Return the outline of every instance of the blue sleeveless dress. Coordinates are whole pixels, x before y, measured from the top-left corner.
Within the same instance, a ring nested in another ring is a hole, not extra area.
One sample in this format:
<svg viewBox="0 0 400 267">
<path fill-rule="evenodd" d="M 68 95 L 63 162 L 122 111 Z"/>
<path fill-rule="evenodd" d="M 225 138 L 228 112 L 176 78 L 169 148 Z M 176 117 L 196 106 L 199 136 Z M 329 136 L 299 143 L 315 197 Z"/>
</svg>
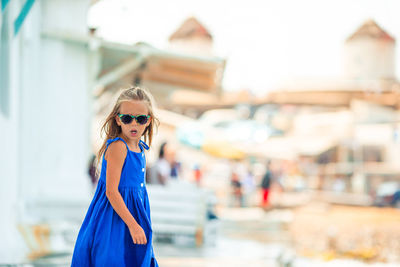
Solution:
<svg viewBox="0 0 400 267">
<path fill-rule="evenodd" d="M 128 209 L 134 218 L 144 230 L 147 240 L 147 244 L 135 244 L 125 223 L 113 208 L 106 195 L 106 174 L 107 162 L 104 158 L 104 152 L 101 172 L 95 193 L 82 224 L 78 234 L 73 253 L 71 267 L 112 267 L 110 266 L 122 267 L 126 266 L 133 267 L 159 267 L 155 258 L 152 243 L 152 230 L 149 201 L 145 183 L 146 159 L 145 161 L 144 149 L 149 149 L 148 145 L 140 139 L 139 145 L 142 152 L 135 152 L 130 150 L 126 142 L 121 137 L 116 138 L 107 140 L 106 145 L 106 151 L 110 143 L 119 139 L 124 142 L 128 150 L 121 173 L 118 189 Z"/>
</svg>

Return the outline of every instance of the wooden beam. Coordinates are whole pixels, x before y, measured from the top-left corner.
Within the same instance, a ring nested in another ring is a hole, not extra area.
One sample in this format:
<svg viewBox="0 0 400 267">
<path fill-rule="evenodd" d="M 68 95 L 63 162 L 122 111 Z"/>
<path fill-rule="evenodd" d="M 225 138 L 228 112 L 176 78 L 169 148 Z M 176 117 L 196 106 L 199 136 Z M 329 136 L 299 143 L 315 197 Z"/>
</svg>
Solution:
<svg viewBox="0 0 400 267">
<path fill-rule="evenodd" d="M 195 88 L 200 89 L 204 91 L 212 91 L 214 90 L 216 86 L 214 82 L 212 81 L 206 81 L 189 77 L 176 77 L 164 72 L 143 72 L 142 75 L 143 80 L 156 81 L 154 82 L 168 83 L 183 87 Z"/>
<path fill-rule="evenodd" d="M 352 99 L 358 99 L 382 105 L 396 108 L 400 106 L 400 93 L 395 92 L 377 93 L 373 93 L 358 91 L 319 91 L 321 92 L 313 91 L 305 91 L 301 92 L 297 91 L 283 91 L 279 92 L 272 92 L 267 95 L 267 97 L 259 101 L 260 103 L 292 104 L 320 105 L 333 106 L 349 106 Z"/>
<path fill-rule="evenodd" d="M 149 63 L 146 68 L 146 72 L 157 73 L 166 73 L 171 76 L 173 76 L 179 79 L 185 80 L 189 80 L 204 81 L 211 83 L 215 83 L 216 77 L 216 72 L 198 72 L 192 69 L 188 68 L 185 69 L 181 68 L 174 68 L 176 67 L 170 65 L 170 67 L 163 65 L 151 63 Z"/>
<path fill-rule="evenodd" d="M 102 76 L 95 82 L 95 93 L 103 88 L 107 87 L 110 84 L 115 82 L 122 77 L 128 74 L 134 70 L 141 65 L 144 60 L 146 56 L 143 54 L 139 54 L 138 57 L 129 60 L 115 68 L 113 70 Z"/>
</svg>

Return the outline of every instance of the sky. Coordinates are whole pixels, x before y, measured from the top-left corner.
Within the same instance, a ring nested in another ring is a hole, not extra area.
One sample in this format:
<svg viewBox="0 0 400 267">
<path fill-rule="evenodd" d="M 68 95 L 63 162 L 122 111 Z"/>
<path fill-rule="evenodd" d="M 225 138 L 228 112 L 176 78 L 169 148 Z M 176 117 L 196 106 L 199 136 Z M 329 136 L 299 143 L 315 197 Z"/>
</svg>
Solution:
<svg viewBox="0 0 400 267">
<path fill-rule="evenodd" d="M 367 20 L 371 18 L 398 41 L 396 45 L 396 77 L 400 78 L 400 55 L 398 44 L 400 40 L 400 19 L 398 13 L 400 6 L 400 0 L 248 0 L 244 1 L 226 0 L 203 0 L 199 1 L 185 0 L 148 0 L 144 1 L 128 0 L 102 0 L 90 9 L 88 19 L 88 25 L 98 27 L 98 34 L 108 40 L 126 43 L 146 42 L 160 49 L 167 48 L 168 38 L 181 24 L 186 18 L 194 16 L 210 31 L 214 39 L 214 54 L 227 59 L 222 88 L 229 91 L 247 89 L 257 94 L 262 94 L 270 90 L 277 89 L 282 82 L 295 78 L 307 79 L 340 77 L 343 73 L 343 55 L 344 41 Z"/>
</svg>

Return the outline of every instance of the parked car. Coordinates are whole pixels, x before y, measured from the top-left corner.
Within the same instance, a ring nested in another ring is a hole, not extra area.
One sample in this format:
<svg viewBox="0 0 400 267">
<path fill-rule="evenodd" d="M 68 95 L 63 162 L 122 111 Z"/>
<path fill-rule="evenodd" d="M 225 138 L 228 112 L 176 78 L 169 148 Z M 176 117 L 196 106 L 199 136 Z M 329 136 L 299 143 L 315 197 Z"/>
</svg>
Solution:
<svg viewBox="0 0 400 267">
<path fill-rule="evenodd" d="M 398 208 L 400 208 L 400 183 L 396 181 L 392 181 L 388 182 L 384 182 L 379 185 L 376 191 L 375 197 L 374 200 L 374 204 L 375 206 L 384 207 L 390 206 Z"/>
</svg>

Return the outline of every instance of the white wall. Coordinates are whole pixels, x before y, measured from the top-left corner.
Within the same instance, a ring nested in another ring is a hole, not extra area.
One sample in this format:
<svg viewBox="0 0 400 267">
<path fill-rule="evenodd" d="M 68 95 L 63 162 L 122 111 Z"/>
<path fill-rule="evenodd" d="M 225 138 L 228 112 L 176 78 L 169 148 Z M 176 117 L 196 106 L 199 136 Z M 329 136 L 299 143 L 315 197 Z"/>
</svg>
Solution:
<svg viewBox="0 0 400 267">
<path fill-rule="evenodd" d="M 19 102 L 20 93 L 18 89 L 20 85 L 20 81 L 18 71 L 20 67 L 20 63 L 21 55 L 20 50 L 21 40 L 20 36 L 13 37 L 13 22 L 17 15 L 20 9 L 20 3 L 17 1 L 10 1 L 6 9 L 1 15 L 1 21 L 0 32 L 6 30 L 8 38 L 2 39 L 1 46 L 8 46 L 8 73 L 7 78 L 8 82 L 1 83 L 2 97 L 2 112 L 0 112 L 0 212 L 1 216 L 0 225 L 0 263 L 10 262 L 11 263 L 17 261 L 21 254 L 26 252 L 26 248 L 16 226 L 18 221 L 18 207 L 19 185 L 18 177 L 20 173 L 19 158 L 18 118 L 20 117 Z M 6 67 L 7 63 L 0 55 L 0 60 L 3 60 L 2 64 Z"/>
<path fill-rule="evenodd" d="M 370 38 L 365 38 L 363 39 L 357 39 L 346 43 L 345 48 L 345 56 L 344 63 L 345 74 L 348 78 L 355 79 L 375 79 L 388 78 L 390 79 L 395 78 L 395 47 L 393 42 L 389 41 Z"/>
<path fill-rule="evenodd" d="M 86 188 L 81 184 L 89 180 L 86 173 L 87 162 L 89 157 L 90 145 L 89 131 L 91 110 L 89 106 L 90 100 L 88 84 L 88 73 L 89 65 L 87 47 L 82 44 L 49 37 L 38 38 L 33 36 L 31 42 L 27 42 L 24 48 L 26 52 L 24 59 L 24 72 L 26 79 L 23 79 L 21 103 L 22 114 L 30 114 L 21 126 L 20 141 L 24 151 L 21 160 L 23 167 L 21 173 L 24 184 L 24 195 L 29 196 L 43 195 L 62 196 L 81 196 L 86 193 Z M 41 20 L 40 27 L 46 31 L 86 33 L 86 21 L 87 1 L 73 1 L 49 0 L 40 2 Z"/>
<path fill-rule="evenodd" d="M 76 34 L 83 34 L 87 33 L 86 16 L 90 0 L 37 0 L 34 4 L 17 36 L 13 36 L 10 42 L 10 77 L 9 97 L 10 115 L 7 117 L 0 113 L 0 234 L 0 263 L 14 262 L 26 254 L 27 248 L 15 226 L 20 222 L 26 222 L 27 218 L 23 203 L 35 197 L 50 197 L 68 199 L 87 199 L 91 191 L 87 168 L 87 164 L 91 150 L 90 141 L 91 95 L 89 87 L 89 57 L 87 45 L 81 43 L 46 37 L 41 34 L 43 29 Z M 25 1 L 10 1 L 6 11 L 10 14 L 9 20 L 12 25 L 21 8 L 20 4 Z"/>
</svg>

